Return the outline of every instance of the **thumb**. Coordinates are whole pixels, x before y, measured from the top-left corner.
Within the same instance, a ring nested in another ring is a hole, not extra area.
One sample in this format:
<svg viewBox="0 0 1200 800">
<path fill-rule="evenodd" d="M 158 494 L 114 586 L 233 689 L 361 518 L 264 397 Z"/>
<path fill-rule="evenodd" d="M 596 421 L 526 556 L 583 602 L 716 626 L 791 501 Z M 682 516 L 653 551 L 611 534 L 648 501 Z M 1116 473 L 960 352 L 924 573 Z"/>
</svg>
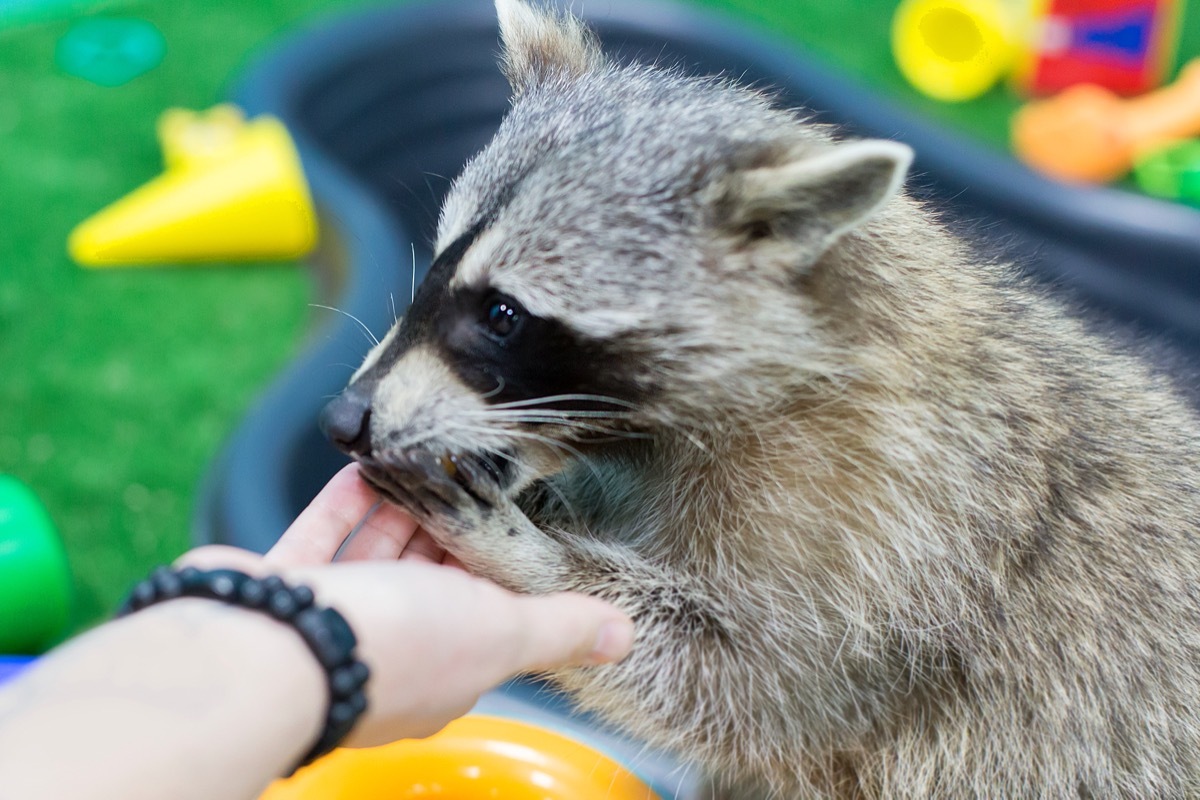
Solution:
<svg viewBox="0 0 1200 800">
<path fill-rule="evenodd" d="M 506 676 L 523 672 L 539 671 L 574 665 L 594 665 L 618 661 L 627 655 L 633 646 L 635 634 L 633 623 L 616 608 L 598 599 L 578 594 L 561 593 L 547 596 L 521 596 L 514 598 L 513 629 L 508 650 L 513 655 Z"/>
</svg>

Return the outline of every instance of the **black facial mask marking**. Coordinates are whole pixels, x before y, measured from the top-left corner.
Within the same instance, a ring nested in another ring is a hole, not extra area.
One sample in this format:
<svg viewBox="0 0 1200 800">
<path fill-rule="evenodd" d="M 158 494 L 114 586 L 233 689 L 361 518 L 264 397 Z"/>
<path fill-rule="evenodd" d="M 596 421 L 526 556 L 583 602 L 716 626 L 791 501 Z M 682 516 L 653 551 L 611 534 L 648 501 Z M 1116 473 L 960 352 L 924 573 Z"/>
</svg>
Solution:
<svg viewBox="0 0 1200 800">
<path fill-rule="evenodd" d="M 579 394 L 612 397 L 621 402 L 634 402 L 645 395 L 634 380 L 630 355 L 612 342 L 583 336 L 557 320 L 539 317 L 525 312 L 518 330 L 503 339 L 488 335 L 486 313 L 493 294 L 489 289 L 462 288 L 450 296 L 438 321 L 434 345 L 461 380 L 493 404 Z M 586 410 L 622 410 L 622 405 L 594 400 L 560 400 L 537 404 L 543 408 Z"/>
<path fill-rule="evenodd" d="M 481 218 L 437 257 L 420 285 L 396 335 L 375 363 L 355 383 L 368 392 L 410 348 L 420 343 L 432 344 L 461 380 L 492 404 L 580 394 L 612 397 L 626 404 L 646 397 L 646 390 L 633 378 L 634 355 L 614 342 L 584 336 L 558 321 L 523 313 L 519 329 L 510 337 L 500 338 L 488 334 L 486 320 L 489 301 L 497 295 L 488 287 L 461 287 L 451 292 L 450 283 L 466 251 L 493 221 L 498 210 Z M 596 400 L 559 400 L 537 406 L 565 410 L 621 410 L 625 406 Z"/>
</svg>

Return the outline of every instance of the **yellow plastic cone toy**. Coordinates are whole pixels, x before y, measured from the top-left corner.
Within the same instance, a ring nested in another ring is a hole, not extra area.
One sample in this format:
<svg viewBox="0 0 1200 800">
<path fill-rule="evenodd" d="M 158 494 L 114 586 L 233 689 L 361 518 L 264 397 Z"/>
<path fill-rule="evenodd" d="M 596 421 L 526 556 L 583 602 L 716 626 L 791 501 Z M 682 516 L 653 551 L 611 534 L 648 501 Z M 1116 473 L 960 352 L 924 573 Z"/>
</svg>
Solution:
<svg viewBox="0 0 1200 800">
<path fill-rule="evenodd" d="M 159 123 L 159 134 L 167 167 L 165 172 L 80 224 L 68 239 L 69 254 L 83 266 L 96 267 L 155 263 L 296 258 L 311 252 L 317 240 L 317 222 L 305 177 L 292 138 L 279 120 L 265 115 L 247 122 L 237 108 L 220 105 L 203 115 L 174 108 L 164 114 Z"/>
</svg>

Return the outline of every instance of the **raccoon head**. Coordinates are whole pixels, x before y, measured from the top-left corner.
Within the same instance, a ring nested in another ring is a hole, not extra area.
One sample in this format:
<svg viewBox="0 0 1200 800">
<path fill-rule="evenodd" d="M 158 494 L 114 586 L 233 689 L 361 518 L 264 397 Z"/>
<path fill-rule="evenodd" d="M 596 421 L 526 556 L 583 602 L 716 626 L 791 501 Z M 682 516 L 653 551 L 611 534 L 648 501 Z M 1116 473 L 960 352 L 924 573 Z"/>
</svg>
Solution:
<svg viewBox="0 0 1200 800">
<path fill-rule="evenodd" d="M 406 315 L 375 349 L 323 416 L 326 432 L 341 448 L 372 465 L 375 481 L 386 483 L 387 469 L 416 449 L 445 458 L 480 458 L 513 491 L 563 469 L 583 449 L 714 424 L 778 401 L 832 369 L 820 332 L 820 307 L 806 289 L 807 279 L 847 241 L 862 235 L 898 191 L 912 154 L 904 145 L 883 141 L 837 142 L 829 131 L 773 106 L 765 95 L 719 79 L 686 77 L 678 71 L 608 62 L 592 33 L 575 20 L 532 8 L 519 0 L 497 0 L 506 74 L 513 88 L 513 105 L 492 142 L 458 176 L 443 207 L 432 266 Z"/>
</svg>

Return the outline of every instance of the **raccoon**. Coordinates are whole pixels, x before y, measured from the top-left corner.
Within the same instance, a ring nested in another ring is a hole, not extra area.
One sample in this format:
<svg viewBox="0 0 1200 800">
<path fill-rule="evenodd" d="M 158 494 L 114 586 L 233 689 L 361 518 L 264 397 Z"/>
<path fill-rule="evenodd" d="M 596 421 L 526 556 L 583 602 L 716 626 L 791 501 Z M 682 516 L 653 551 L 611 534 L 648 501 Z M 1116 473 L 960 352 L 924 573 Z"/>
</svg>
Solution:
<svg viewBox="0 0 1200 800">
<path fill-rule="evenodd" d="M 410 308 L 322 416 L 327 435 L 362 464 L 362 475 L 472 570 L 519 592 L 583 591 L 613 601 L 638 624 L 636 649 L 621 664 L 559 671 L 550 676 L 589 711 L 710 771 L 733 796 L 1016 798 L 1200 796 L 1200 417 L 1151 365 L 1110 343 L 1006 264 L 979 257 L 902 188 L 912 152 L 899 142 L 845 139 L 752 89 L 667 68 L 614 65 L 580 21 L 516 0 L 497 0 L 505 72 L 514 91 L 511 109 L 492 142 L 463 168 L 442 209 L 433 263 Z"/>
</svg>

